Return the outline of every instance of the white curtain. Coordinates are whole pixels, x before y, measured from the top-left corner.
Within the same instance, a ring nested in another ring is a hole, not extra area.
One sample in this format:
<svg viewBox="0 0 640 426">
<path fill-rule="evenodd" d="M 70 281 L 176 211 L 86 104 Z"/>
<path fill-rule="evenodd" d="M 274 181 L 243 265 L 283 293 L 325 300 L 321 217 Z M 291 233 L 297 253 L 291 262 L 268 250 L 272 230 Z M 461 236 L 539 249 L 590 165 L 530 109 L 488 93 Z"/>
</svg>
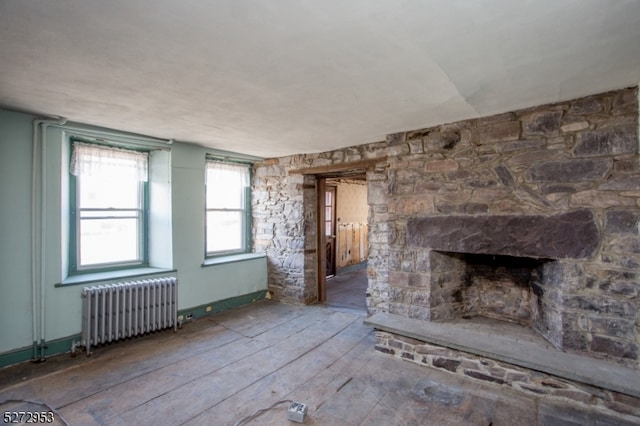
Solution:
<svg viewBox="0 0 640 426">
<path fill-rule="evenodd" d="M 207 180 L 211 180 L 221 182 L 227 181 L 227 183 L 242 187 L 249 186 L 249 166 L 245 164 L 235 163 L 229 163 L 212 160 L 207 160 L 206 164 Z M 231 177 L 231 182 L 228 181 Z"/>
<path fill-rule="evenodd" d="M 97 176 L 106 173 L 116 173 L 134 170 L 137 176 L 139 181 L 148 181 L 148 154 L 144 152 L 109 147 L 79 142 L 74 142 L 71 163 L 71 173 L 75 176 Z"/>
<path fill-rule="evenodd" d="M 207 209 L 222 209 L 226 208 L 237 209 L 244 209 L 244 189 L 249 186 L 249 166 L 245 164 L 233 163 L 227 163 L 208 160 L 206 163 L 205 185 L 206 183 L 206 205 Z"/>
</svg>

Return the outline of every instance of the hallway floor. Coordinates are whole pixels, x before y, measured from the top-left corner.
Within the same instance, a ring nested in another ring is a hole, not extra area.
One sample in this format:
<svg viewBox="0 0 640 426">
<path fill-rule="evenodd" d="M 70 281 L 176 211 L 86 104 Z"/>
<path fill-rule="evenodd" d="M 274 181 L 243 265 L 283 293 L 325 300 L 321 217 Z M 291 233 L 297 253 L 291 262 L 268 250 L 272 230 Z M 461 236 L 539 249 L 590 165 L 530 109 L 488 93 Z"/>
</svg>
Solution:
<svg viewBox="0 0 640 426">
<path fill-rule="evenodd" d="M 337 275 L 326 280 L 326 304 L 331 306 L 366 310 L 366 292 L 368 284 L 366 267 Z"/>
<path fill-rule="evenodd" d="M 2 403 L 10 399 L 41 401 L 56 409 L 71 425 L 231 425 L 242 424 L 271 425 L 296 424 L 287 421 L 287 402 L 272 406 L 283 400 L 300 401 L 308 406 L 305 425 L 597 425 L 632 425 L 633 421 L 567 405 L 560 405 L 545 398 L 521 393 L 495 385 L 472 381 L 384 356 L 374 351 L 374 330 L 362 324 L 366 313 L 353 309 L 334 308 L 324 305 L 298 306 L 263 300 L 244 307 L 234 309 L 185 324 L 177 333 L 163 332 L 98 348 L 91 357 L 62 355 L 40 364 L 24 364 L 0 370 L 0 405 L 3 411 L 47 411 L 44 407 L 27 402 Z M 63 424 L 59 416 L 54 424 Z"/>
</svg>

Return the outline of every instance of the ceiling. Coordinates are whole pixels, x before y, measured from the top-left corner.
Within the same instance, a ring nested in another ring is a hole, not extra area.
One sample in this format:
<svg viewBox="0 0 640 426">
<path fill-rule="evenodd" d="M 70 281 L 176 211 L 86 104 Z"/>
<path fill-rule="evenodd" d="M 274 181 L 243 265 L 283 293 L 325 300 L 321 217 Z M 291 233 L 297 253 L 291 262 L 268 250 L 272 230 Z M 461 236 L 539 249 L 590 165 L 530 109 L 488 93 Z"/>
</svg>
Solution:
<svg viewBox="0 0 640 426">
<path fill-rule="evenodd" d="M 316 152 L 383 140 L 386 134 L 517 109 L 635 85 L 640 81 L 640 1 L 570 0 L 448 0 L 346 0 L 183 0 L 1 0 L 0 5 L 0 106 L 9 109 L 64 117 L 74 121 L 264 157 Z"/>
</svg>

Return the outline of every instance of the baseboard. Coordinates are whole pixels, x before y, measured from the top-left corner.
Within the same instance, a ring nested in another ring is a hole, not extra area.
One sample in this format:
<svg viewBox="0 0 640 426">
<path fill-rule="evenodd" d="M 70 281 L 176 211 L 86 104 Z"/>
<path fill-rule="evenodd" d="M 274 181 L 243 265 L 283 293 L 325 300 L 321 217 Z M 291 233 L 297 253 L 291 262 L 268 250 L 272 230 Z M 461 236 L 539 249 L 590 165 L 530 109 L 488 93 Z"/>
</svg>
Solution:
<svg viewBox="0 0 640 426">
<path fill-rule="evenodd" d="M 262 290 L 251 293 L 205 304 L 177 311 L 179 321 L 184 322 L 192 319 L 196 319 L 212 315 L 230 309 L 246 305 L 265 298 L 266 290 Z"/>
<path fill-rule="evenodd" d="M 18 349 L 0 354 L 0 368 L 29 361 L 35 361 L 34 356 L 34 346 L 36 346 L 37 353 L 39 354 L 42 347 L 35 344 L 35 345 Z M 81 340 L 81 335 L 77 334 L 63 338 L 51 340 L 44 343 L 44 358 L 69 352 L 71 351 L 72 342 Z"/>
<path fill-rule="evenodd" d="M 214 302 L 177 311 L 179 320 L 183 322 L 189 319 L 196 319 L 212 315 L 223 311 L 252 303 L 265 298 L 267 290 L 261 290 L 259 291 Z M 0 354 L 0 368 L 29 361 L 34 361 L 34 346 L 28 346 Z M 81 340 L 81 335 L 78 334 L 67 337 L 44 342 L 44 357 L 48 357 L 65 353 L 70 352 L 72 344 Z M 38 354 L 40 354 L 41 347 L 37 347 Z"/>
</svg>

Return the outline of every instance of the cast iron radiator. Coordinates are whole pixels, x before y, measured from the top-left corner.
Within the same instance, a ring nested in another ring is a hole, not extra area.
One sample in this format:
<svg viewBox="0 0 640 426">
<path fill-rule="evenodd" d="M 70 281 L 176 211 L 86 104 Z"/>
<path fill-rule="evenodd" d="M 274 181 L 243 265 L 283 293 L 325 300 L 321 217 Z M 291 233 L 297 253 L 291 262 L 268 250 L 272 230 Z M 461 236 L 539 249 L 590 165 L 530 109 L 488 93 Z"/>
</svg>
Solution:
<svg viewBox="0 0 640 426">
<path fill-rule="evenodd" d="M 87 287 L 82 290 L 83 307 L 82 320 L 82 341 L 79 345 L 85 347 L 87 355 L 91 355 L 91 347 L 171 327 L 176 331 L 178 326 L 177 311 L 177 279 L 173 277 L 165 277 Z"/>
</svg>

